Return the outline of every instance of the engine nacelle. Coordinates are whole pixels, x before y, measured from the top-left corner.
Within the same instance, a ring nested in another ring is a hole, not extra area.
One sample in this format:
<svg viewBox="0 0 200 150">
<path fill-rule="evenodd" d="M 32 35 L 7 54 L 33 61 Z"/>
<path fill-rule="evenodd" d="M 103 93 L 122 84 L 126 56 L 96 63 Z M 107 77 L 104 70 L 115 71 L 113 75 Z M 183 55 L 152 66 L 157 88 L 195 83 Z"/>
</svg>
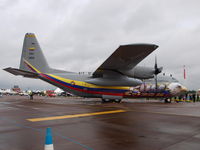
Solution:
<svg viewBox="0 0 200 150">
<path fill-rule="evenodd" d="M 126 77 L 122 77 L 124 78 L 93 78 L 85 81 L 85 82 L 101 86 L 136 86 L 142 84 L 142 81 L 138 79 Z"/>
<path fill-rule="evenodd" d="M 120 72 L 130 77 L 141 79 L 146 79 L 153 78 L 155 73 L 155 69 L 150 67 L 138 66 L 134 67 L 133 69 L 129 70 L 120 70 Z M 161 73 L 162 68 L 158 68 L 161 70 L 159 70 Z"/>
</svg>

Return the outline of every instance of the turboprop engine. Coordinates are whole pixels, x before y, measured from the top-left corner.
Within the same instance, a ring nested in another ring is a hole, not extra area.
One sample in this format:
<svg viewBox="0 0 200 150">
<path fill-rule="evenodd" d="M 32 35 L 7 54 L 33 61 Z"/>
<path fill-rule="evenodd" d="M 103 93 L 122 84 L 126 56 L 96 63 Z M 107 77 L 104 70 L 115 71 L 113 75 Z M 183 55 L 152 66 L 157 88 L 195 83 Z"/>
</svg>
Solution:
<svg viewBox="0 0 200 150">
<path fill-rule="evenodd" d="M 141 66 L 137 66 L 132 69 L 130 70 L 120 70 L 120 72 L 130 77 L 141 79 L 146 79 L 153 78 L 155 74 L 157 74 L 161 72 L 162 71 L 162 67 L 158 68 L 154 69 L 156 68 L 148 67 Z"/>
<path fill-rule="evenodd" d="M 138 79 L 126 77 L 121 77 L 123 78 L 93 78 L 85 81 L 85 82 L 101 86 L 136 86 L 142 84 L 142 81 Z"/>
</svg>

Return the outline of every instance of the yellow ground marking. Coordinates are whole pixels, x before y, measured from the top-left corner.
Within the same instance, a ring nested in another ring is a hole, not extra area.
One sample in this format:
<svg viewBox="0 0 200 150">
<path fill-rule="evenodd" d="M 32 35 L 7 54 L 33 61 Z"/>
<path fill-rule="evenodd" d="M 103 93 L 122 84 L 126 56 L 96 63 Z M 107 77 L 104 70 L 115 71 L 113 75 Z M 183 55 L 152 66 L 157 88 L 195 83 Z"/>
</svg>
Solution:
<svg viewBox="0 0 200 150">
<path fill-rule="evenodd" d="M 103 115 L 108 114 L 119 113 L 126 112 L 126 110 L 112 110 L 112 111 L 96 112 L 90 113 L 78 114 L 68 115 L 60 116 L 46 117 L 42 118 L 38 118 L 26 119 L 29 121 L 33 122 L 46 121 L 53 120 L 64 119 L 75 118 L 80 117 L 84 117 L 98 115 Z"/>
</svg>

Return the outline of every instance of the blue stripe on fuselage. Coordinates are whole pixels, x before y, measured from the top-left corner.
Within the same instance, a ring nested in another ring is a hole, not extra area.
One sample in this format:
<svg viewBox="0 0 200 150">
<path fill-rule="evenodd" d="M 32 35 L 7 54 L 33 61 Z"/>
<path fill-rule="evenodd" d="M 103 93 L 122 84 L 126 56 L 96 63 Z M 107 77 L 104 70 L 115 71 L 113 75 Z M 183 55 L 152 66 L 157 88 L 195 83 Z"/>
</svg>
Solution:
<svg viewBox="0 0 200 150">
<path fill-rule="evenodd" d="M 112 89 L 98 88 L 93 88 L 77 85 L 75 85 L 68 83 L 65 82 L 53 77 L 46 74 L 43 74 L 50 78 L 54 80 L 67 86 L 69 86 L 75 88 L 82 89 L 86 89 L 90 91 L 104 92 L 119 93 L 123 93 L 129 90 L 119 89 Z"/>
</svg>

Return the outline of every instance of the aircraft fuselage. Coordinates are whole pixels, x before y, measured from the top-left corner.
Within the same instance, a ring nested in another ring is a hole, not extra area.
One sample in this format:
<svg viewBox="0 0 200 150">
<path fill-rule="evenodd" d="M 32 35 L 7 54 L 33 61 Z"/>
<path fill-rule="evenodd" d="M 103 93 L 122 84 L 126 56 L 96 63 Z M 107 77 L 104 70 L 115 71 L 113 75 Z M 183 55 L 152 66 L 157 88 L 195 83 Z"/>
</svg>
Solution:
<svg viewBox="0 0 200 150">
<path fill-rule="evenodd" d="M 40 79 L 43 80 L 60 88 L 75 95 L 77 95 L 83 97 L 108 98 L 114 99 L 115 98 L 135 98 L 152 97 L 156 97 L 167 98 L 178 95 L 185 91 L 187 89 L 178 83 L 173 82 L 169 83 L 169 82 L 158 83 L 158 86 L 156 90 L 155 85 L 156 84 L 149 82 L 145 83 L 145 82 L 140 85 L 136 86 L 100 86 L 92 84 L 85 82 L 87 80 L 92 77 L 89 75 L 84 75 L 75 73 L 63 74 L 55 74 L 57 75 L 49 74 L 45 74 L 41 73 L 40 75 Z M 175 84 L 172 88 L 171 84 Z"/>
</svg>

